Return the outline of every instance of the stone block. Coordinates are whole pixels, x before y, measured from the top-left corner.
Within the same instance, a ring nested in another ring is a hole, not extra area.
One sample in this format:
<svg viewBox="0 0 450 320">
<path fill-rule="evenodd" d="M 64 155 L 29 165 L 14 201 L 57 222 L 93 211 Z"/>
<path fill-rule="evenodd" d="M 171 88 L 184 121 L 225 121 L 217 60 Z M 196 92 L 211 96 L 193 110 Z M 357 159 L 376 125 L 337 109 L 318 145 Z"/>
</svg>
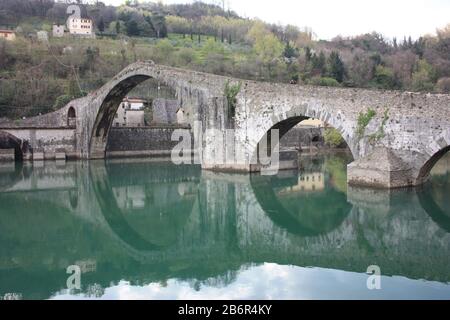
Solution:
<svg viewBox="0 0 450 320">
<path fill-rule="evenodd" d="M 45 156 L 44 152 L 34 152 L 33 155 L 33 161 L 43 161 L 45 160 Z"/>
<path fill-rule="evenodd" d="M 13 149 L 0 149 L 0 162 L 14 162 L 15 160 L 15 150 Z"/>
<path fill-rule="evenodd" d="M 67 157 L 66 158 L 66 153 L 62 151 L 57 151 L 55 154 L 55 160 L 58 161 L 65 161 Z"/>
</svg>

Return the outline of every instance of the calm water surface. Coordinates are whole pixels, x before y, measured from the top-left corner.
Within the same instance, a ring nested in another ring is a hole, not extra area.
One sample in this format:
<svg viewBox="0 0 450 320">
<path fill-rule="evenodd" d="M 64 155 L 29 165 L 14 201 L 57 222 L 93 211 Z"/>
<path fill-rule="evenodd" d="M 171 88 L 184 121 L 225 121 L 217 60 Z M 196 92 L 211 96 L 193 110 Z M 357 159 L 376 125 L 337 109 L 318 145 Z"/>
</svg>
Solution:
<svg viewBox="0 0 450 320">
<path fill-rule="evenodd" d="M 145 161 L 49 163 L 39 166 L 0 166 L 0 299 L 14 296 L 26 299 L 262 299 L 393 299 L 426 298 L 450 299 L 450 159 L 444 159 L 435 167 L 431 182 L 419 190 L 381 191 L 347 188 L 345 167 L 349 160 L 344 156 L 303 157 L 301 172 L 281 172 L 278 176 L 268 177 L 203 172 L 197 167 L 182 167 Z M 382 274 L 380 290 L 368 290 L 366 269 L 371 265 L 379 265 Z M 81 270 L 81 289 L 67 290 L 67 267 L 77 265 Z"/>
</svg>

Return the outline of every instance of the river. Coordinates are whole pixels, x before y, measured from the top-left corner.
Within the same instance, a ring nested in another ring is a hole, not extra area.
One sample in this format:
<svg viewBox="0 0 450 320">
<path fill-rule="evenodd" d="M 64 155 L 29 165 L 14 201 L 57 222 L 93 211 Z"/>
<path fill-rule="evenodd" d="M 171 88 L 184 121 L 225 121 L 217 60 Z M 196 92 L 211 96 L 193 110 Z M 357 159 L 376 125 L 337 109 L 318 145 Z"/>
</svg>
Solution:
<svg viewBox="0 0 450 320">
<path fill-rule="evenodd" d="M 436 165 L 430 182 L 418 189 L 389 191 L 348 188 L 346 182 L 346 166 L 350 159 L 344 155 L 302 156 L 300 171 L 285 171 L 273 176 L 230 174 L 202 171 L 196 166 L 179 166 L 142 160 L 101 161 L 11 165 L 0 165 L 0 299 L 335 299 L 450 299 L 450 158 L 443 159 Z M 380 277 L 368 273 L 371 265 L 380 270 Z"/>
</svg>

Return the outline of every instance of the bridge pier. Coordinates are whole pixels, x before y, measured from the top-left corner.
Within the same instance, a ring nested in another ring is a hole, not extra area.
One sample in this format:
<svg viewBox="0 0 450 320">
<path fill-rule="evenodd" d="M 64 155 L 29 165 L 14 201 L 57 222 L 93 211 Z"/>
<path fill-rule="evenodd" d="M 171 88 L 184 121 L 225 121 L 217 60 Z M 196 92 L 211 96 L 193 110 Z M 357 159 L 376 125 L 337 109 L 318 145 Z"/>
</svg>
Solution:
<svg viewBox="0 0 450 320">
<path fill-rule="evenodd" d="M 350 186 L 390 189 L 416 186 L 421 184 L 425 181 L 419 181 L 415 176 L 416 171 L 411 164 L 398 155 L 396 151 L 386 147 L 377 147 L 368 155 L 359 159 L 348 165 L 347 170 L 347 179 Z"/>
</svg>

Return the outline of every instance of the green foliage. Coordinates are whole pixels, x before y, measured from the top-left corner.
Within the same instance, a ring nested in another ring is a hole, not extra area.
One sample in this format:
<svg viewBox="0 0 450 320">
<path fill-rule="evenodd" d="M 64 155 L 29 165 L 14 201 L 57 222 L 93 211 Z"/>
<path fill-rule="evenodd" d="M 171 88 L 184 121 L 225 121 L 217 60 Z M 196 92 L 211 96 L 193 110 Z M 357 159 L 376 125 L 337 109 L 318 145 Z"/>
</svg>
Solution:
<svg viewBox="0 0 450 320">
<path fill-rule="evenodd" d="M 241 89 L 242 83 L 240 82 L 236 84 L 230 84 L 230 81 L 227 81 L 225 85 L 224 92 L 224 94 L 227 100 L 227 103 L 229 115 L 232 119 L 235 115 L 236 108 L 237 102 L 237 96 L 239 93 Z"/>
<path fill-rule="evenodd" d="M 413 73 L 412 78 L 412 89 L 416 91 L 433 91 L 434 87 L 435 76 L 435 72 L 432 66 L 424 60 L 422 59 L 417 62 L 417 70 Z"/>
<path fill-rule="evenodd" d="M 294 46 L 288 41 L 285 46 L 284 50 L 283 55 L 285 58 L 290 59 L 298 57 L 298 52 Z"/>
<path fill-rule="evenodd" d="M 382 121 L 379 128 L 377 132 L 369 136 L 369 143 L 373 144 L 379 141 L 385 137 L 385 128 L 386 124 L 389 119 L 389 110 L 387 107 L 384 112 Z"/>
<path fill-rule="evenodd" d="M 137 36 L 141 33 L 140 32 L 137 22 L 133 20 L 130 20 L 125 23 L 127 35 L 130 36 Z"/>
<path fill-rule="evenodd" d="M 315 77 L 311 79 L 309 83 L 313 85 L 320 86 L 335 87 L 339 87 L 340 85 L 338 81 L 336 79 L 327 77 Z"/>
<path fill-rule="evenodd" d="M 255 53 L 264 64 L 268 64 L 273 62 L 276 59 L 281 57 L 284 48 L 282 43 L 272 34 L 268 33 L 263 35 L 260 37 L 256 38 L 254 46 Z"/>
<path fill-rule="evenodd" d="M 313 74 L 323 76 L 326 74 L 326 59 L 325 55 L 323 51 L 321 51 L 319 55 L 313 54 L 312 59 L 311 57 L 312 72 Z"/>
<path fill-rule="evenodd" d="M 365 112 L 360 112 L 358 116 L 357 123 L 356 136 L 360 139 L 364 136 L 367 126 L 376 115 L 376 111 L 370 108 Z"/>
<path fill-rule="evenodd" d="M 380 65 L 376 67 L 374 77 L 374 82 L 373 82 L 376 87 L 382 89 L 391 89 L 395 88 L 396 82 L 394 73 L 392 69 Z"/>
<path fill-rule="evenodd" d="M 65 106 L 71 101 L 73 100 L 73 97 L 69 95 L 62 95 L 58 97 L 57 97 L 54 105 L 53 106 L 53 110 L 57 110 Z"/>
<path fill-rule="evenodd" d="M 342 136 L 337 129 L 331 128 L 326 128 L 324 133 L 324 137 L 325 143 L 331 146 L 332 147 L 336 148 L 343 144 L 344 140 Z"/>
<path fill-rule="evenodd" d="M 345 67 L 343 62 L 340 57 L 339 53 L 335 51 L 332 51 L 330 55 L 328 61 L 329 69 L 329 73 L 330 77 L 335 79 L 336 80 L 340 83 L 342 83 L 344 79 L 345 73 Z"/>
</svg>

